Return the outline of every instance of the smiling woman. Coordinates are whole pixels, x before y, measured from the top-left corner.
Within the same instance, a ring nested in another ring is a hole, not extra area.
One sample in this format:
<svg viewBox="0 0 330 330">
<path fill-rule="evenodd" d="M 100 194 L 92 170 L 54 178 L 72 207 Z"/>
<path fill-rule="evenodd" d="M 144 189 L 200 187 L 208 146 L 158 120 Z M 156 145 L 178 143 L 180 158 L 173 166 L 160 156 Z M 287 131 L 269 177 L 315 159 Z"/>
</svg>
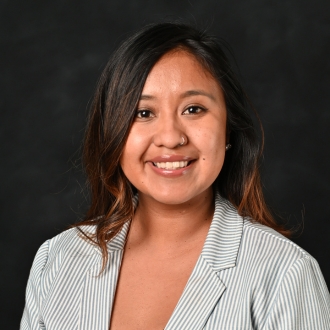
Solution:
<svg viewBox="0 0 330 330">
<path fill-rule="evenodd" d="M 329 293 L 317 263 L 308 253 L 284 237 L 288 232 L 275 222 L 264 202 L 258 170 L 261 148 L 251 120 L 249 102 L 220 45 L 215 39 L 187 25 L 164 23 L 146 27 L 124 42 L 111 58 L 101 77 L 93 102 L 85 139 L 84 160 L 91 191 L 91 205 L 85 220 L 42 245 L 33 263 L 26 294 L 26 305 L 20 329 L 95 329 L 99 330 L 148 329 L 330 329 L 330 304 Z"/>
<path fill-rule="evenodd" d="M 139 192 L 139 201 L 148 198 L 166 204 L 182 204 L 187 202 L 194 203 L 201 198 L 211 200 L 213 194 L 212 185 L 219 174 L 225 158 L 226 132 L 226 106 L 224 96 L 219 84 L 209 72 L 205 70 L 193 55 L 186 51 L 180 50 L 175 50 L 166 54 L 157 62 L 148 75 L 137 108 L 136 118 L 131 127 L 121 159 L 121 168 L 128 179 Z"/>
</svg>

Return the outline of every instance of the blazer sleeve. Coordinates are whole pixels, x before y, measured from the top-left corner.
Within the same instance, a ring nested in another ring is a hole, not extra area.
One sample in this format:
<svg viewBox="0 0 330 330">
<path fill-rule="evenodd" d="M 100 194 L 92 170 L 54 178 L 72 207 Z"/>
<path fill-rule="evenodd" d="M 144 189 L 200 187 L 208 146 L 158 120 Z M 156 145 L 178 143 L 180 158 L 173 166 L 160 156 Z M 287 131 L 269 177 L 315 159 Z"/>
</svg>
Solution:
<svg viewBox="0 0 330 330">
<path fill-rule="evenodd" d="M 330 329 L 330 298 L 328 290 L 317 261 L 309 255 L 306 255 L 302 258 L 297 260 L 291 267 L 285 276 L 281 285 L 276 301 L 265 325 L 264 329 L 287 329 L 296 330 L 300 329 L 319 330 L 326 330 Z"/>
<path fill-rule="evenodd" d="M 40 291 L 40 281 L 42 273 L 48 258 L 49 241 L 47 241 L 43 244 L 42 244 L 37 253 L 33 262 L 28 281 L 26 290 L 25 305 L 23 315 L 20 326 L 20 330 L 38 330 L 43 329 L 42 321 L 40 315 L 41 298 Z"/>
</svg>

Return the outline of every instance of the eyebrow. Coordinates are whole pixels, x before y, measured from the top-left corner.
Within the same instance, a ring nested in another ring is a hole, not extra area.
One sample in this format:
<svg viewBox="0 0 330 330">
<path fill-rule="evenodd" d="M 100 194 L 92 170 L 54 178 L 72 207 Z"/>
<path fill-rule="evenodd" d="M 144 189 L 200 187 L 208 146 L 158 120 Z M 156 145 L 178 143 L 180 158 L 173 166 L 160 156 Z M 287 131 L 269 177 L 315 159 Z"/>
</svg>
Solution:
<svg viewBox="0 0 330 330">
<path fill-rule="evenodd" d="M 189 90 L 180 95 L 180 98 L 185 98 L 190 96 L 201 95 L 205 96 L 209 98 L 214 101 L 216 101 L 215 97 L 213 95 L 206 92 L 202 90 Z M 156 99 L 156 97 L 151 95 L 146 94 L 142 94 L 144 95 L 141 95 L 140 100 L 151 100 Z"/>
<path fill-rule="evenodd" d="M 140 100 L 150 100 L 155 99 L 157 98 L 151 95 L 143 94 L 142 96 L 141 94 Z"/>
<path fill-rule="evenodd" d="M 181 98 L 183 98 L 196 95 L 202 95 L 207 97 L 213 100 L 214 101 L 216 101 L 215 97 L 211 94 L 208 93 L 202 90 L 191 90 L 184 92 L 181 96 Z"/>
</svg>

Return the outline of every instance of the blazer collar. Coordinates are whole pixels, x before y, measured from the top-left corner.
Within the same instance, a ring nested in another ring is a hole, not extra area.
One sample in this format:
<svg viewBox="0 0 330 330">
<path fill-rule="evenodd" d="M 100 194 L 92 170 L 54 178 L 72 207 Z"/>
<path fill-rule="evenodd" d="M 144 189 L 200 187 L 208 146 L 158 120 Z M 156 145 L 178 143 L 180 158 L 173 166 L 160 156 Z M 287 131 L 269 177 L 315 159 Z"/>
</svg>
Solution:
<svg viewBox="0 0 330 330">
<path fill-rule="evenodd" d="M 226 284 L 223 283 L 219 275 L 219 271 L 235 266 L 239 250 L 241 240 L 243 225 L 243 219 L 238 214 L 235 208 L 229 202 L 222 198 L 218 193 L 215 197 L 215 210 L 213 219 L 201 254 L 198 260 L 175 309 L 164 330 L 188 329 L 193 330 L 199 330 L 203 329 L 216 305 L 221 298 L 226 289 Z"/>
<path fill-rule="evenodd" d="M 164 330 L 175 330 L 180 329 L 201 330 L 205 325 L 215 306 L 226 290 L 226 286 L 219 276 L 219 271 L 235 266 L 239 250 L 243 227 L 243 218 L 239 216 L 235 208 L 226 200 L 215 194 L 215 210 L 212 222 L 200 256 L 177 304 Z M 110 316 L 115 295 L 116 285 L 118 279 L 122 257 L 130 222 L 126 222 L 120 232 L 108 243 L 109 258 L 105 273 L 98 277 L 101 263 L 101 257 L 99 249 L 98 261 L 90 270 L 90 276 L 87 277 L 84 292 L 84 296 L 88 297 L 82 305 L 80 326 L 79 330 L 88 330 L 93 322 L 97 319 L 101 322 L 100 330 L 108 329 Z M 136 197 L 133 204 L 138 205 Z M 112 283 L 109 288 L 108 283 Z"/>
<path fill-rule="evenodd" d="M 128 220 L 123 226 L 119 232 L 107 243 L 107 249 L 109 254 L 119 250 L 124 250 L 129 229 L 131 220 Z M 138 203 L 138 197 L 136 194 L 133 198 L 133 205 L 134 209 L 137 207 Z M 95 250 L 100 254 L 101 254 L 99 247 L 95 246 Z"/>
<path fill-rule="evenodd" d="M 243 229 L 243 218 L 239 216 L 237 211 L 229 201 L 223 198 L 217 193 L 215 197 L 215 210 L 213 218 L 201 255 L 215 271 L 219 271 L 223 269 L 235 267 L 240 245 Z"/>
<path fill-rule="evenodd" d="M 214 214 L 209 231 L 204 244 L 201 255 L 213 269 L 215 271 L 219 271 L 222 269 L 230 268 L 235 266 L 239 250 L 243 228 L 243 219 L 237 212 L 233 205 L 227 200 L 223 198 L 216 192 L 215 199 L 215 209 Z M 108 252 L 111 253 L 118 250 L 123 250 L 126 242 L 126 238 L 129 230 L 130 221 L 127 221 L 123 226 L 119 233 L 110 241 L 108 243 Z M 136 195 L 133 200 L 134 207 L 135 209 L 138 203 L 138 198 Z"/>
</svg>

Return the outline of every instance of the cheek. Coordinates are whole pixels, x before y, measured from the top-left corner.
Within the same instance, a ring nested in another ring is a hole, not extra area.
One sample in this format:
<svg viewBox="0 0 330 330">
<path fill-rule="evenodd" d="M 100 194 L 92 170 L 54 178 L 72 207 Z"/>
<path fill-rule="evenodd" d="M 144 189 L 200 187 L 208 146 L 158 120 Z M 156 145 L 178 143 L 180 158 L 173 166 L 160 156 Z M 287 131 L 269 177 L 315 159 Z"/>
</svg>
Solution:
<svg viewBox="0 0 330 330">
<path fill-rule="evenodd" d="M 202 159 L 202 165 L 205 172 L 210 178 L 215 179 L 221 171 L 224 161 L 225 156 L 226 134 L 225 125 L 209 125 L 208 129 L 201 131 L 197 131 L 196 138 L 196 142 L 200 151 Z M 221 127 L 219 130 L 219 126 Z"/>
<path fill-rule="evenodd" d="M 125 172 L 133 172 L 137 170 L 139 163 L 143 162 L 143 157 L 148 147 L 148 139 L 145 133 L 143 134 L 133 127 L 132 128 L 126 142 L 120 162 L 122 168 L 127 177 L 129 173 Z"/>
<path fill-rule="evenodd" d="M 133 127 L 132 127 L 127 139 L 126 143 L 124 148 L 123 155 L 126 158 L 136 158 L 141 151 L 145 142 L 144 139 L 146 138 L 138 130 Z"/>
<path fill-rule="evenodd" d="M 213 157 L 217 157 L 218 153 L 222 154 L 225 148 L 226 142 L 226 129 L 220 125 L 220 129 L 218 125 L 209 125 L 206 129 L 200 130 L 202 129 L 196 129 L 195 140 L 198 145 L 201 152 L 212 156 Z"/>
</svg>

